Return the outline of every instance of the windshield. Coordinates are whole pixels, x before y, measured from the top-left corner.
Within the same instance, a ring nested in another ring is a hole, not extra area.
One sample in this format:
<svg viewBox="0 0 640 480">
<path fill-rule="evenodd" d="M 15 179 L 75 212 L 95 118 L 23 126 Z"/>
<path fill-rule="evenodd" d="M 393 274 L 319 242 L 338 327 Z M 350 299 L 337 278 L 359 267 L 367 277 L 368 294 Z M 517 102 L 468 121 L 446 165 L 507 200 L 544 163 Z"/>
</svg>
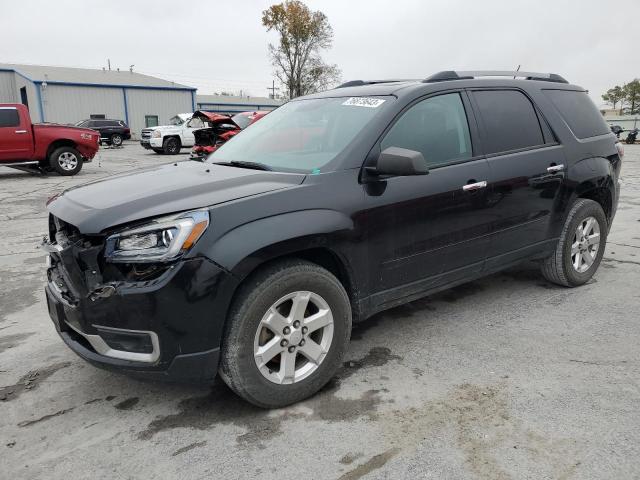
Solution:
<svg viewBox="0 0 640 480">
<path fill-rule="evenodd" d="M 169 125 L 172 125 L 176 126 L 180 125 L 184 122 L 179 116 L 175 116 L 169 119 Z"/>
<path fill-rule="evenodd" d="M 251 122 L 251 115 L 244 114 L 243 112 L 232 117 L 232 119 L 241 129 L 245 129 Z"/>
<path fill-rule="evenodd" d="M 381 98 L 345 97 L 292 101 L 273 111 L 226 143 L 208 157 L 208 161 L 213 163 L 238 161 L 264 164 L 274 170 L 310 173 L 317 173 L 347 147 L 358 134 L 382 108 L 378 108 L 387 100 Z"/>
</svg>

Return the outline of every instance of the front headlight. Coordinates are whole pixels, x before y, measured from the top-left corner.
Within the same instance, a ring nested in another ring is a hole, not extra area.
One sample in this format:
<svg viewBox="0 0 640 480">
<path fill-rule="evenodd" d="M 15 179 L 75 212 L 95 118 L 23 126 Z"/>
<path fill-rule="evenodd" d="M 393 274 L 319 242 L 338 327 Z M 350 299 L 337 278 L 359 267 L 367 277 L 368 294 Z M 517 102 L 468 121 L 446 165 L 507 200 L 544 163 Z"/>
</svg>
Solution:
<svg viewBox="0 0 640 480">
<path fill-rule="evenodd" d="M 152 134 L 152 137 L 155 138 L 160 138 L 161 136 L 161 132 L 158 130 L 154 130 Z"/>
<path fill-rule="evenodd" d="M 180 214 L 159 218 L 147 224 L 120 232 L 108 237 L 106 243 L 105 256 L 107 261 L 117 263 L 141 263 L 160 262 L 172 260 L 189 251 L 205 231 L 209 224 L 209 215 L 207 210 L 199 210 Z"/>
</svg>

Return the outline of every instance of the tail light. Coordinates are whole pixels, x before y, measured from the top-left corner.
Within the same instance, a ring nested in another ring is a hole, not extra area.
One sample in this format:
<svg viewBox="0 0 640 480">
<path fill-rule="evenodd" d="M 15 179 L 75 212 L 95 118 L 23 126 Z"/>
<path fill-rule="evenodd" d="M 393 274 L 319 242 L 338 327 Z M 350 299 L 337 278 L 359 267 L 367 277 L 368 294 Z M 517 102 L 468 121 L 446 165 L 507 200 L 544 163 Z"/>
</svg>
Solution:
<svg viewBox="0 0 640 480">
<path fill-rule="evenodd" d="M 130 130 L 129 128 L 125 128 L 124 131 L 125 134 L 130 134 Z"/>
</svg>

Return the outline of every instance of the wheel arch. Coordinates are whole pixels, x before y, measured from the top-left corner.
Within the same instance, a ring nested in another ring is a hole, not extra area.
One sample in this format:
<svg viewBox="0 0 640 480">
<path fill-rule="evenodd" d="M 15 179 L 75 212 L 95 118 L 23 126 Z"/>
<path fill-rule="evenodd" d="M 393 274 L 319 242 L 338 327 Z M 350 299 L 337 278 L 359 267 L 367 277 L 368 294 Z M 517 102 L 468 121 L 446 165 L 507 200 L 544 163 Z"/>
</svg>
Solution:
<svg viewBox="0 0 640 480">
<path fill-rule="evenodd" d="M 613 214 L 613 195 L 611 189 L 607 186 L 601 186 L 585 185 L 583 190 L 577 194 L 577 198 L 593 200 L 599 204 L 603 209 L 608 222 L 610 222 Z"/>
<path fill-rule="evenodd" d="M 46 159 L 49 160 L 53 152 L 58 148 L 66 146 L 71 147 L 76 149 L 78 148 L 78 144 L 72 140 L 68 139 L 58 139 L 50 143 L 47 148 L 46 155 Z"/>
<path fill-rule="evenodd" d="M 359 286 L 352 265 L 340 249 L 335 247 L 337 238 L 354 228 L 351 219 L 338 212 L 327 210 L 293 212 L 261 219 L 241 226 L 223 235 L 206 254 L 211 259 L 231 272 L 239 281 L 233 294 L 230 306 L 239 288 L 252 276 L 273 263 L 289 259 L 301 259 L 318 265 L 330 271 L 342 284 L 349 296 L 354 317 L 358 315 Z M 283 229 L 282 226 L 291 226 Z"/>
<path fill-rule="evenodd" d="M 612 164 L 607 158 L 593 157 L 581 161 L 572 167 L 573 179 L 576 183 L 572 200 L 570 206 L 578 199 L 589 199 L 598 203 L 603 209 L 608 222 L 610 222 L 614 212 L 614 207 L 613 203 L 615 186 L 614 171 Z"/>
<path fill-rule="evenodd" d="M 182 141 L 180 135 L 176 134 L 171 134 L 164 136 L 162 141 L 164 146 L 164 142 L 165 142 L 170 139 L 174 138 L 178 141 L 180 146 L 182 146 Z"/>
</svg>

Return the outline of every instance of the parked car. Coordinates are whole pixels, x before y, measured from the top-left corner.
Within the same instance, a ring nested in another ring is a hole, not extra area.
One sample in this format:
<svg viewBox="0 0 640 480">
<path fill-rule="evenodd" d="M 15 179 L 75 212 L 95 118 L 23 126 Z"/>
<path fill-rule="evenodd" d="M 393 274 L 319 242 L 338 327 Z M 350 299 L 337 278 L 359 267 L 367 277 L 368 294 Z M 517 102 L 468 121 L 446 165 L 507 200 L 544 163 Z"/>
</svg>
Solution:
<svg viewBox="0 0 640 480">
<path fill-rule="evenodd" d="M 336 374 L 348 346 L 352 324 L 375 313 L 509 267 L 525 260 L 539 261 L 547 281 L 574 288 L 590 280 L 601 261 L 618 202 L 623 151 L 585 90 L 556 75 L 525 72 L 441 72 L 422 81 L 350 82 L 340 88 L 292 100 L 211 154 L 205 162 L 177 162 L 68 190 L 49 203 L 49 240 L 44 246 L 51 252 L 46 294 L 50 315 L 63 341 L 79 355 L 97 366 L 147 377 L 212 382 L 217 374 L 241 397 L 261 407 L 282 407 L 314 394 Z"/>
<path fill-rule="evenodd" d="M 168 125 L 146 128 L 142 130 L 140 143 L 144 148 L 151 149 L 155 152 L 161 154 L 178 154 L 182 148 L 190 148 L 195 144 L 194 131 L 206 127 L 201 118 L 192 119 L 193 113 L 185 113 L 183 114 L 178 114 L 171 118 Z"/>
<path fill-rule="evenodd" d="M 194 131 L 195 144 L 192 150 L 190 158 L 196 160 L 202 160 L 242 130 L 265 116 L 268 112 L 264 111 L 258 112 L 242 112 L 237 114 L 232 117 L 210 112 L 198 111 L 194 113 L 193 118 L 200 118 L 208 127 Z"/>
<path fill-rule="evenodd" d="M 125 122 L 121 120 L 101 119 L 88 119 L 76 123 L 76 126 L 88 128 L 98 131 L 100 134 L 100 138 L 103 143 L 117 147 L 122 145 L 123 141 L 131 139 L 131 134 L 130 129 Z"/>
<path fill-rule="evenodd" d="M 39 170 L 43 171 L 54 170 L 65 176 L 77 174 L 85 161 L 91 161 L 99 148 L 99 133 L 91 129 L 60 125 L 51 123 L 32 124 L 27 106 L 20 104 L 0 104 L 0 166 L 6 166 L 24 170 Z"/>
</svg>

